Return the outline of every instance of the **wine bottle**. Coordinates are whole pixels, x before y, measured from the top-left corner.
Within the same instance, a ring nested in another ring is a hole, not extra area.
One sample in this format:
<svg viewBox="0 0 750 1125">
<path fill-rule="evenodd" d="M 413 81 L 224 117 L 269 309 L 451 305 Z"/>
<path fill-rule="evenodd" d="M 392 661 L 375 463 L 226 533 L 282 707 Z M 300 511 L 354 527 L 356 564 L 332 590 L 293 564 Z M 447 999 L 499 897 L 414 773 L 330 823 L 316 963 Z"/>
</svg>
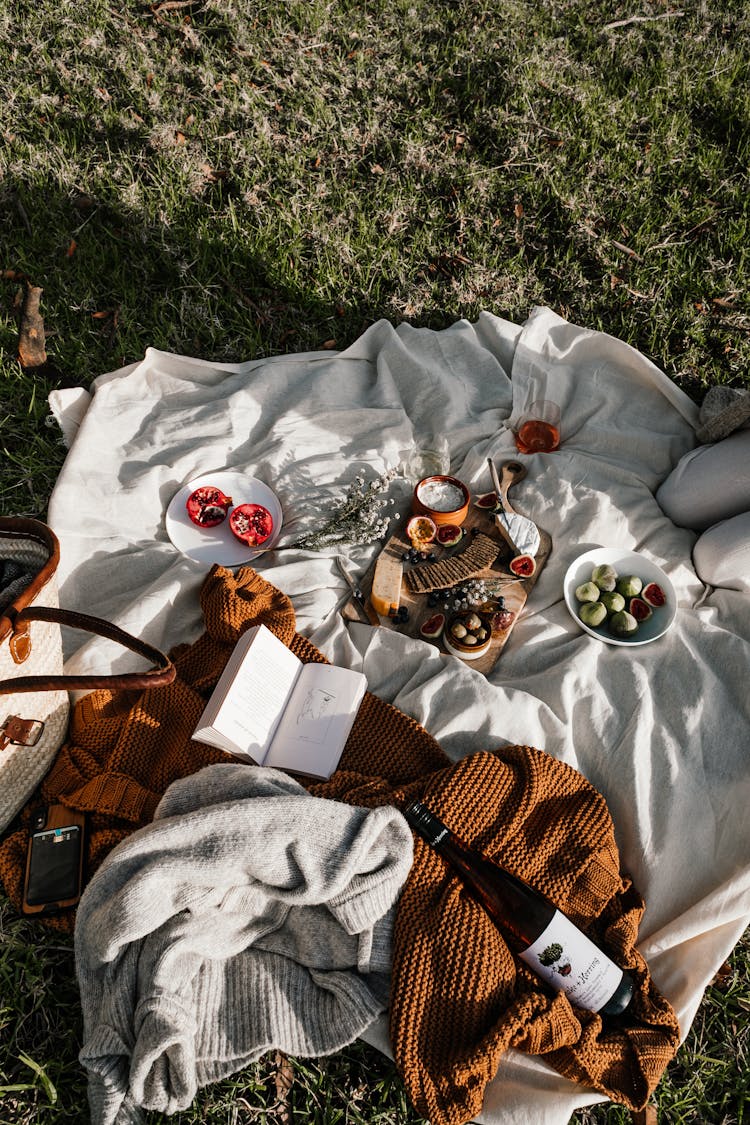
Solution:
<svg viewBox="0 0 750 1125">
<path fill-rule="evenodd" d="M 403 813 L 409 823 L 455 870 L 475 898 L 502 932 L 522 961 L 554 989 L 565 992 L 572 1004 L 605 1016 L 615 1016 L 625 1011 L 634 995 L 633 979 L 617 965 L 544 895 L 456 836 L 422 802 L 412 802 Z"/>
</svg>

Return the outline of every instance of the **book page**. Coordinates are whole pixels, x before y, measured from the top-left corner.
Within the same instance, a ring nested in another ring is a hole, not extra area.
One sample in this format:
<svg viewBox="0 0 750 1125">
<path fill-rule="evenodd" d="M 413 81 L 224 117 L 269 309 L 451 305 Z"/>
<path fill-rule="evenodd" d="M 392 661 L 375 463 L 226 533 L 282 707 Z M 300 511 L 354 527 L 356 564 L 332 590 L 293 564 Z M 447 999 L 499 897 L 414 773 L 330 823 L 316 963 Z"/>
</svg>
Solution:
<svg viewBox="0 0 750 1125">
<path fill-rule="evenodd" d="M 366 687 L 366 680 L 362 673 L 330 665 L 312 663 L 303 665 L 266 759 L 267 765 L 318 777 L 328 777 L 336 767 L 353 724 Z"/>
<path fill-rule="evenodd" d="M 261 627 L 257 632 L 246 655 L 226 688 L 223 700 L 210 725 L 220 737 L 222 747 L 235 754 L 263 764 L 266 753 L 302 665 L 296 656 L 267 628 Z"/>
</svg>

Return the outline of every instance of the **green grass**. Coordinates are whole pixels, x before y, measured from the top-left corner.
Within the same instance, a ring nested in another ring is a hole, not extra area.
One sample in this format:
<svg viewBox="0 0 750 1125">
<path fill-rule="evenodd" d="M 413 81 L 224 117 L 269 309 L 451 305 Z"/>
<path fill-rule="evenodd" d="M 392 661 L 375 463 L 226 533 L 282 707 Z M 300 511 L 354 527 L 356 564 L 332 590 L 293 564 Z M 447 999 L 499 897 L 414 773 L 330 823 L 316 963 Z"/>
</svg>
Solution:
<svg viewBox="0 0 750 1125">
<path fill-rule="evenodd" d="M 81 1017 L 73 971 L 72 942 L 15 916 L 7 904 L 0 901 L 0 1125 L 69 1125 L 87 1120 L 84 1074 L 77 1061 L 81 1032 Z M 148 1114 L 149 1125 L 172 1121 L 177 1125 L 242 1125 L 253 1122 L 282 1125 L 299 1121 L 316 1125 L 420 1125 L 422 1119 L 410 1108 L 402 1085 L 391 1063 L 382 1054 L 360 1042 L 327 1059 L 289 1061 L 291 1085 L 285 1092 L 277 1087 L 279 1060 L 274 1054 L 200 1093 L 190 1110 L 168 1118 L 158 1114 Z M 689 1036 L 663 1077 L 655 1098 L 662 1125 L 741 1125 L 747 1121 L 748 1081 L 750 1074 L 750 937 L 738 944 L 727 972 L 708 989 Z M 622 1107 L 601 1105 L 574 1115 L 571 1125 L 630 1125 L 630 1115 Z"/>
<path fill-rule="evenodd" d="M 698 401 L 711 384 L 750 385 L 750 306 L 748 295 L 750 104 L 747 7 L 729 0 L 668 6 L 660 0 L 629 6 L 607 0 L 340 0 L 193 0 L 189 2 L 6 0 L 0 24 L 0 513 L 42 515 L 65 452 L 55 429 L 46 424 L 48 391 L 60 383 L 79 384 L 141 356 L 148 345 L 222 361 L 348 344 L 378 317 L 438 328 L 487 309 L 519 323 L 536 303 L 549 305 L 571 320 L 624 338 L 649 356 Z M 70 950 L 0 909 L 0 1125 L 84 1120 L 84 1085 L 76 1057 L 79 1017 Z M 739 945 L 729 986 L 709 991 L 688 1041 L 660 1085 L 657 1100 L 667 1123 L 746 1122 L 748 942 Z M 323 1122 L 411 1122 L 400 1084 L 378 1054 L 360 1046 L 319 1064 L 296 1062 L 287 1108 L 292 1117 Z M 182 1121 L 281 1121 L 271 1060 L 203 1095 Z M 42 287 L 49 365 L 34 374 L 17 363 L 17 314 L 26 281 Z M 621 1110 L 597 1108 L 579 1122 L 626 1121 Z"/>
</svg>

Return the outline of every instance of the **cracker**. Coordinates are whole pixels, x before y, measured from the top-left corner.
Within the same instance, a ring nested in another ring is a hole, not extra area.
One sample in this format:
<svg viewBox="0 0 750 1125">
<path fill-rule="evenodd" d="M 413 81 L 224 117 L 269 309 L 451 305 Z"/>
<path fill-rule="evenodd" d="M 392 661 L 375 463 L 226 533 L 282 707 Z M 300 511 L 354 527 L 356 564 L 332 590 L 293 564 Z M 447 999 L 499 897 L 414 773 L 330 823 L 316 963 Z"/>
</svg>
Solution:
<svg viewBox="0 0 750 1125">
<path fill-rule="evenodd" d="M 406 574 L 406 582 L 413 593 L 428 593 L 434 590 L 446 588 L 471 577 L 487 567 L 495 560 L 501 550 L 501 545 L 481 532 L 474 539 L 471 545 L 457 557 L 446 559 L 424 566 L 415 567 Z"/>
</svg>

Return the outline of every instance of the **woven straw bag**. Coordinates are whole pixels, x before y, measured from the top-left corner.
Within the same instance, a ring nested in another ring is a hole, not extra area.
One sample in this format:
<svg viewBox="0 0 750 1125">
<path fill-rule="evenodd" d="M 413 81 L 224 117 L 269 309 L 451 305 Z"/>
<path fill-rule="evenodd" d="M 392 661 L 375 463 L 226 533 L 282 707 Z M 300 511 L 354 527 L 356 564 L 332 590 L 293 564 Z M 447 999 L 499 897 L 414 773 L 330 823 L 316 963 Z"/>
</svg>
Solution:
<svg viewBox="0 0 750 1125">
<path fill-rule="evenodd" d="M 49 527 L 34 519 L 0 517 L 0 576 L 4 576 L 0 597 L 0 828 L 2 832 L 46 774 L 67 734 L 70 690 L 87 690 L 101 687 L 142 689 L 172 682 L 176 672 L 170 660 L 158 650 L 99 618 L 59 609 L 56 571 L 59 563 L 59 542 Z M 63 676 L 61 628 L 64 624 L 109 638 L 147 658 L 155 667 L 149 672 L 102 676 Z"/>
</svg>

